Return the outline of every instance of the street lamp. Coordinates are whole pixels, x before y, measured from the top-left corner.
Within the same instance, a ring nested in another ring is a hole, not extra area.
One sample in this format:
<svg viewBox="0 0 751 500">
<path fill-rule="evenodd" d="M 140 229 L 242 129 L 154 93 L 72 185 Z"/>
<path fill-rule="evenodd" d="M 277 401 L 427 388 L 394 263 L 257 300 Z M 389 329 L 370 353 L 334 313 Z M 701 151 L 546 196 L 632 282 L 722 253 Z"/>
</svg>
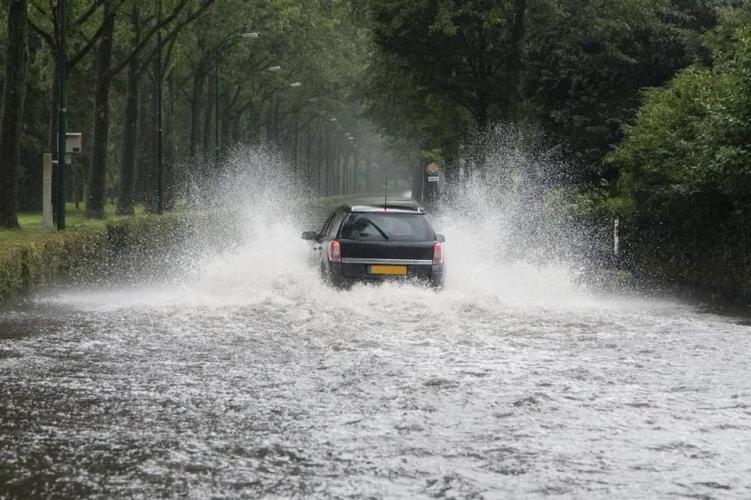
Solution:
<svg viewBox="0 0 751 500">
<path fill-rule="evenodd" d="M 220 53 L 229 42 L 235 39 L 241 38 L 252 39 L 256 39 L 260 36 L 258 32 L 245 32 L 247 33 L 233 34 L 228 36 L 218 44 L 214 50 L 214 65 L 213 69 L 214 75 L 214 126 L 214 143 L 215 147 L 214 154 L 215 168 L 218 168 L 220 156 L 220 143 L 219 120 L 219 91 L 218 62 Z"/>
<path fill-rule="evenodd" d="M 163 207 L 163 110 L 162 99 L 163 95 L 162 58 L 162 31 L 161 27 L 162 19 L 162 0 L 159 0 L 158 4 L 157 23 L 157 68 L 156 81 L 157 85 L 156 94 L 157 118 L 157 136 L 156 140 L 157 144 L 157 176 L 157 189 L 156 212 L 161 214 Z"/>
<path fill-rule="evenodd" d="M 57 178 L 57 214 L 58 230 L 63 230 L 66 226 L 66 205 L 65 182 L 67 123 L 67 91 L 66 87 L 67 71 L 66 27 L 67 21 L 67 6 L 65 0 L 60 0 L 58 4 L 59 8 L 59 20 L 60 24 L 59 31 L 59 95 L 58 125 Z"/>
</svg>

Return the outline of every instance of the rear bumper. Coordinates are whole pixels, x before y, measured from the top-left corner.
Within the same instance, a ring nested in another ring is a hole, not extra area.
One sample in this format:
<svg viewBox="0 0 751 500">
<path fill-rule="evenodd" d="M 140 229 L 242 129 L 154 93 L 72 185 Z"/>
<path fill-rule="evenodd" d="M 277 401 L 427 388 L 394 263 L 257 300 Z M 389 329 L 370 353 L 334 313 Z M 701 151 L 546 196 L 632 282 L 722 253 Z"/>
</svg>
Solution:
<svg viewBox="0 0 751 500">
<path fill-rule="evenodd" d="M 441 286 L 443 282 L 444 264 L 433 265 L 431 261 L 412 261 L 389 259 L 359 259 L 355 262 L 351 259 L 343 259 L 344 262 L 329 262 L 328 277 L 331 282 L 338 286 L 349 286 L 356 283 L 369 282 L 377 283 L 387 281 L 415 281 L 426 282 L 433 286 Z M 402 276 L 388 275 L 374 275 L 369 272 L 370 266 L 375 264 L 402 265 L 407 266 L 407 274 Z"/>
</svg>

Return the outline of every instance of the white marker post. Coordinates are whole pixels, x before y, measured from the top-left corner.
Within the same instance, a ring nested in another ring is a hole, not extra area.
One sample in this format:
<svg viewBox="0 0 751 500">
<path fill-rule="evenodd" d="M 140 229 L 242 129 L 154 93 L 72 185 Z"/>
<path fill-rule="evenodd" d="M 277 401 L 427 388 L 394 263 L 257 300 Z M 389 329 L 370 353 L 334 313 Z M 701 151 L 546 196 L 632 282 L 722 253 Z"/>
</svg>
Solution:
<svg viewBox="0 0 751 500">
<path fill-rule="evenodd" d="M 619 223 L 619 218 L 615 218 L 613 224 L 613 252 L 615 257 L 620 257 L 620 246 Z"/>
<path fill-rule="evenodd" d="M 44 153 L 43 158 L 43 209 L 43 216 L 42 225 L 46 228 L 53 228 L 52 194 L 52 172 L 53 162 L 51 153 Z"/>
</svg>

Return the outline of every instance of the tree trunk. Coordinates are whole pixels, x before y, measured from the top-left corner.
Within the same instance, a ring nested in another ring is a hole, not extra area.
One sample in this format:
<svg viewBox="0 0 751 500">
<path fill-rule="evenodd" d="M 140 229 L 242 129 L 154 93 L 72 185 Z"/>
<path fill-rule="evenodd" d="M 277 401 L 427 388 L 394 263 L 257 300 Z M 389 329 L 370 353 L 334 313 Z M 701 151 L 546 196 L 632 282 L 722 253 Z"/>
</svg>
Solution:
<svg viewBox="0 0 751 500">
<path fill-rule="evenodd" d="M 202 152 L 212 158 L 213 156 L 211 147 L 212 143 L 212 139 L 213 121 L 212 123 L 214 105 L 213 104 L 213 83 L 207 87 L 207 91 L 206 110 L 204 116 L 203 139 Z M 212 169 L 207 166 L 209 171 Z"/>
<path fill-rule="evenodd" d="M 222 149 L 220 153 L 222 157 L 226 157 L 225 153 L 232 144 L 231 133 L 231 121 L 232 111 L 230 101 L 230 96 L 226 93 L 220 95 L 220 114 L 221 118 L 220 125 L 220 138 L 219 143 Z"/>
<path fill-rule="evenodd" d="M 174 71 L 170 73 L 168 80 L 168 106 L 165 136 L 165 172 L 164 195 L 164 208 L 171 211 L 175 206 L 178 182 L 178 174 L 176 170 L 177 156 L 176 148 L 175 117 L 175 107 L 177 96 L 177 81 Z"/>
<path fill-rule="evenodd" d="M 474 110 L 473 108 L 478 134 L 478 139 L 486 133 L 490 120 L 489 113 L 490 101 L 486 92 L 479 92 L 475 100 Z"/>
<path fill-rule="evenodd" d="M 236 144 L 241 142 L 241 124 L 242 114 L 233 112 L 230 125 L 230 144 Z"/>
<path fill-rule="evenodd" d="M 504 108 L 507 115 L 506 117 L 510 122 L 515 122 L 518 117 L 518 110 L 520 91 L 524 37 L 526 30 L 526 20 L 527 0 L 514 0 L 514 22 L 511 35 L 512 55 L 508 63 L 508 74 L 509 90 L 506 94 L 506 102 Z"/>
<path fill-rule="evenodd" d="M 341 189 L 342 194 L 349 194 L 349 155 L 347 151 L 345 151 L 342 158 L 341 165 L 341 174 L 342 178 L 340 183 Z"/>
<path fill-rule="evenodd" d="M 276 92 L 274 92 L 273 97 L 273 128 L 274 134 L 273 138 L 275 147 L 280 145 L 279 115 L 280 111 L 280 100 Z"/>
<path fill-rule="evenodd" d="M 138 144 L 138 158 L 136 162 L 136 182 L 135 199 L 150 206 L 153 201 L 152 179 L 154 170 L 153 166 L 156 162 L 156 134 L 152 133 L 156 119 L 156 107 L 154 103 L 154 88 L 156 84 L 153 79 L 149 79 L 139 93 L 138 130 L 142 130 L 141 139 Z"/>
<path fill-rule="evenodd" d="M 325 172 L 324 139 L 324 128 L 322 125 L 318 137 L 317 160 L 317 191 L 320 196 L 325 195 Z"/>
<path fill-rule="evenodd" d="M 95 59 L 95 92 L 94 147 L 90 165 L 89 180 L 89 187 L 85 214 L 87 218 L 104 218 L 105 186 L 109 124 L 109 96 L 112 77 L 111 72 L 111 65 L 115 20 L 114 13 L 110 10 L 114 7 L 111 2 L 106 2 L 103 14 L 105 18 L 103 22 L 103 31 L 96 50 Z"/>
<path fill-rule="evenodd" d="M 0 138 L 0 227 L 18 228 L 17 212 L 18 208 L 18 181 L 20 169 L 20 139 L 23 116 L 27 52 L 26 47 L 26 19 L 28 7 L 28 0 L 10 0 L 8 6 L 8 32 L 5 89 L 4 87 L 2 127 Z"/>
<path fill-rule="evenodd" d="M 305 185 L 307 190 L 312 188 L 311 183 L 312 183 L 311 176 L 311 168 L 312 146 L 312 128 L 309 128 L 306 134 L 306 142 L 305 146 L 306 156 L 305 160 L 306 176 L 305 174 L 306 181 Z"/>
<path fill-rule="evenodd" d="M 117 210 L 118 215 L 132 215 L 134 210 L 135 173 L 136 165 L 136 148 L 139 138 L 138 130 L 139 110 L 139 81 L 138 60 L 135 59 L 129 63 L 128 68 L 126 94 L 125 119 L 120 174 L 120 186 Z"/>
<path fill-rule="evenodd" d="M 205 98 L 206 71 L 199 70 L 193 74 L 193 84 L 191 106 L 190 141 L 189 150 L 191 159 L 195 158 L 201 150 L 201 116 L 204 105 Z"/>
<path fill-rule="evenodd" d="M 138 138 L 139 88 L 140 73 L 139 69 L 140 63 L 139 59 L 136 55 L 129 61 L 127 69 L 127 80 L 125 106 L 125 122 L 123 132 L 123 138 L 120 175 L 120 184 L 117 208 L 117 215 L 134 215 L 135 166 L 136 160 L 136 146 Z M 140 38 L 140 24 L 138 7 L 135 3 L 131 11 L 131 22 L 134 33 L 133 44 L 138 45 Z"/>
</svg>

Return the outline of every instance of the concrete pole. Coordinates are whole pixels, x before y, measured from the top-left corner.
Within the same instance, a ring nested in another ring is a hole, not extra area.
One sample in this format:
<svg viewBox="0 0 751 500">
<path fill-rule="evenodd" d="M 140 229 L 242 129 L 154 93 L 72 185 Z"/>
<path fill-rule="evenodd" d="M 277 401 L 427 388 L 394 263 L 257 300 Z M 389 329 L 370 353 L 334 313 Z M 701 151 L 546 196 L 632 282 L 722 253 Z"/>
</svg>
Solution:
<svg viewBox="0 0 751 500">
<path fill-rule="evenodd" d="M 613 253 L 615 257 L 620 257 L 620 222 L 618 218 L 615 218 L 613 224 Z"/>
</svg>

